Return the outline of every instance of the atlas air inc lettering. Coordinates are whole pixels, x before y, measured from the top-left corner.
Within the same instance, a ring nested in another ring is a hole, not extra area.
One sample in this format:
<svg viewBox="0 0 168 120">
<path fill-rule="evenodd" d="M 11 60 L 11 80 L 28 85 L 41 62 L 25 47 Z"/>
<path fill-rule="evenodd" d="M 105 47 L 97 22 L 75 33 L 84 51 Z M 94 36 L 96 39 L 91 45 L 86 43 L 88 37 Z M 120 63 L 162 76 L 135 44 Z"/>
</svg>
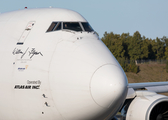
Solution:
<svg viewBox="0 0 168 120">
<path fill-rule="evenodd" d="M 32 85 L 34 86 L 30 85 L 15 85 L 14 89 L 40 89 L 40 85 Z"/>
<path fill-rule="evenodd" d="M 40 80 L 34 81 L 27 80 L 27 85 L 16 85 L 15 84 L 14 89 L 40 89 L 41 81 Z"/>
</svg>

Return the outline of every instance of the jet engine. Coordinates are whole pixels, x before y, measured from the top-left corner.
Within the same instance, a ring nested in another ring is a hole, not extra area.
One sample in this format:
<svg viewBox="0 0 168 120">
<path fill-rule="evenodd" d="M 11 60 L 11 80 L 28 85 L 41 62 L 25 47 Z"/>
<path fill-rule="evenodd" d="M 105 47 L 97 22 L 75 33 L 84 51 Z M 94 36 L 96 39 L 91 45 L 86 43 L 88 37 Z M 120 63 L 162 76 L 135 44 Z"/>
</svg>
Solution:
<svg viewBox="0 0 168 120">
<path fill-rule="evenodd" d="M 158 94 L 154 92 L 146 91 L 136 91 L 136 97 L 134 99 L 130 99 L 126 101 L 124 106 L 121 111 L 122 117 L 123 115 L 126 119 L 127 120 L 168 120 L 168 97 L 163 95 Z"/>
</svg>

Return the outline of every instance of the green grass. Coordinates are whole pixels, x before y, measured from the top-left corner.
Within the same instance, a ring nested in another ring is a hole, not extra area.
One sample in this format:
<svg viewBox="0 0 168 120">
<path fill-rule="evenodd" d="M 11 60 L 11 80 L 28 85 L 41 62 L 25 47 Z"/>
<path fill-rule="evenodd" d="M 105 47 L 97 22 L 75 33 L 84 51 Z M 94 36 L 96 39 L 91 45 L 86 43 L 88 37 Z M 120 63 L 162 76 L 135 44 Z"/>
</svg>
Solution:
<svg viewBox="0 0 168 120">
<path fill-rule="evenodd" d="M 152 64 L 140 64 L 138 65 L 140 69 L 140 72 L 136 74 L 135 73 L 127 72 L 126 73 L 128 80 L 129 83 L 147 82 L 155 82 L 164 81 L 168 81 L 168 73 L 167 73 L 165 68 L 166 66 L 166 64 L 158 64 L 154 63 Z"/>
<path fill-rule="evenodd" d="M 168 81 L 168 73 L 167 73 L 165 68 L 166 66 L 166 64 L 158 64 L 155 63 L 151 64 L 139 64 L 140 70 L 140 72 L 136 74 L 135 73 L 127 72 L 126 71 L 127 78 L 129 83 L 133 83 L 146 82 L 155 82 Z M 168 96 L 168 93 L 164 93 L 162 94 Z"/>
</svg>

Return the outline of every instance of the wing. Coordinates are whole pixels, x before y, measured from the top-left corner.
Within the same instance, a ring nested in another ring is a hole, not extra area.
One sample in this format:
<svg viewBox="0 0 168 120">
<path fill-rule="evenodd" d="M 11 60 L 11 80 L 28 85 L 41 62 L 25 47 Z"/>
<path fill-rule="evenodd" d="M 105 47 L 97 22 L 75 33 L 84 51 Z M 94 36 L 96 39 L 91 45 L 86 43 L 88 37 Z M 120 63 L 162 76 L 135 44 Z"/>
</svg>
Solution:
<svg viewBox="0 0 168 120">
<path fill-rule="evenodd" d="M 127 99 L 132 98 L 134 98 L 136 95 L 135 91 L 140 90 L 145 90 L 158 93 L 163 93 L 168 92 L 168 82 L 149 82 L 145 83 L 129 83 L 128 87 L 129 89 L 128 90 Z"/>
</svg>

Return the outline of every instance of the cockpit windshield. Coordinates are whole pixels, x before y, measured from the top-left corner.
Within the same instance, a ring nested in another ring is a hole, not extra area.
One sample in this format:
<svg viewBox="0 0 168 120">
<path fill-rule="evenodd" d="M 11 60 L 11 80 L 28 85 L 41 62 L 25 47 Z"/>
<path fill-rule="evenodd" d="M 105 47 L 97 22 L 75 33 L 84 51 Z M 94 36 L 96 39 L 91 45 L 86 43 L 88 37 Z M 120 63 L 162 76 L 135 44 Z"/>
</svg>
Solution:
<svg viewBox="0 0 168 120">
<path fill-rule="evenodd" d="M 84 31 L 82 32 L 87 31 L 85 32 L 90 32 L 94 31 L 91 26 L 90 26 L 88 22 L 52 22 L 50 26 L 46 32 L 54 31 L 63 30 L 70 30 L 80 32 Z"/>
<path fill-rule="evenodd" d="M 76 31 L 82 31 L 82 29 L 79 23 L 77 22 L 64 22 L 63 25 L 63 29 L 66 29 Z"/>
</svg>

